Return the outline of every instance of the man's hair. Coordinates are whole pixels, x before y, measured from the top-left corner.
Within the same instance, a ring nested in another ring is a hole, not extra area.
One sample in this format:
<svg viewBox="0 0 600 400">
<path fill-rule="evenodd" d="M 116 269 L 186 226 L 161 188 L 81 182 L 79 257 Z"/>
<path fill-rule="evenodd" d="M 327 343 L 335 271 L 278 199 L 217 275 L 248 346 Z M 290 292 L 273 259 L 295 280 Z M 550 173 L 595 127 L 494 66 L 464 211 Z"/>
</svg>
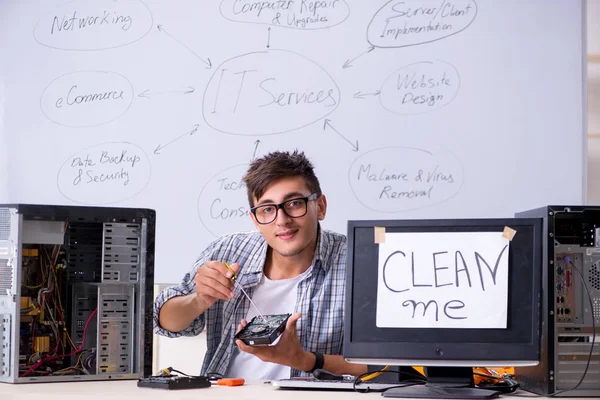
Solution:
<svg viewBox="0 0 600 400">
<path fill-rule="evenodd" d="M 282 178 L 300 176 L 304 178 L 311 193 L 322 194 L 319 182 L 314 172 L 312 163 L 306 157 L 303 152 L 296 150 L 293 153 L 276 151 L 268 154 L 251 162 L 249 169 L 243 178 L 244 183 L 246 184 L 249 203 L 252 208 L 254 206 L 253 202 L 254 198 L 259 199 L 264 193 L 267 187 L 275 181 Z"/>
</svg>

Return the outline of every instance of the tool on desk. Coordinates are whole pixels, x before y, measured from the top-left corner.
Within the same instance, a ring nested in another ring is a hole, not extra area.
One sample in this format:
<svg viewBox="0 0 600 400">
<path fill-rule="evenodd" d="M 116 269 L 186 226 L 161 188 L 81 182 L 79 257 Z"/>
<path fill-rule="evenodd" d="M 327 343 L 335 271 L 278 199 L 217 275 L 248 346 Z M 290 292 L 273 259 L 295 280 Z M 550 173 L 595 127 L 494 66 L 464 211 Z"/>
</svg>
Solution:
<svg viewBox="0 0 600 400">
<path fill-rule="evenodd" d="M 217 384 L 221 386 L 240 386 L 244 384 L 245 380 L 242 378 L 223 378 L 217 380 Z"/>
<path fill-rule="evenodd" d="M 265 319 L 263 315 L 257 307 L 250 297 L 243 288 L 241 284 L 237 281 L 237 277 L 232 268 L 226 262 L 222 262 L 229 271 L 230 271 L 232 275 L 231 279 L 235 287 L 236 283 L 237 284 L 239 288 L 246 297 L 257 312 L 262 320 L 266 320 Z"/>
<path fill-rule="evenodd" d="M 155 375 L 138 379 L 137 387 L 155 388 L 172 390 L 205 388 L 211 386 L 210 379 L 206 376 L 192 376 L 171 367 L 167 367 L 162 369 Z"/>
<path fill-rule="evenodd" d="M 170 390 L 191 389 L 207 388 L 211 386 L 211 383 L 206 376 L 191 376 L 169 375 L 162 376 L 154 376 L 142 378 L 138 380 L 137 385 L 138 387 L 151 388 L 166 389 Z"/>
</svg>

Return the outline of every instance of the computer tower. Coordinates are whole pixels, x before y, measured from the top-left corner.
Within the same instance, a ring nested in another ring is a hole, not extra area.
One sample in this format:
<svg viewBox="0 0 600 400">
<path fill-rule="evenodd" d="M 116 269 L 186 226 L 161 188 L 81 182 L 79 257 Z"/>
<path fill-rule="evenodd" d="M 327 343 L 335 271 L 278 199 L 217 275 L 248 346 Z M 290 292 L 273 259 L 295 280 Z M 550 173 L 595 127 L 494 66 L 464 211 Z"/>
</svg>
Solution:
<svg viewBox="0 0 600 400">
<path fill-rule="evenodd" d="M 567 396 L 600 396 L 600 206 L 548 206 L 518 213 L 516 217 L 543 217 L 544 240 L 543 245 L 543 295 L 541 333 L 541 362 L 537 367 L 516 368 L 517 379 L 525 390 L 544 395 Z"/>
<path fill-rule="evenodd" d="M 155 211 L 146 209 L 18 204 L 4 205 L 0 206 L 0 382 L 13 383 L 131 379 L 152 375 L 152 315 L 154 263 Z"/>
</svg>

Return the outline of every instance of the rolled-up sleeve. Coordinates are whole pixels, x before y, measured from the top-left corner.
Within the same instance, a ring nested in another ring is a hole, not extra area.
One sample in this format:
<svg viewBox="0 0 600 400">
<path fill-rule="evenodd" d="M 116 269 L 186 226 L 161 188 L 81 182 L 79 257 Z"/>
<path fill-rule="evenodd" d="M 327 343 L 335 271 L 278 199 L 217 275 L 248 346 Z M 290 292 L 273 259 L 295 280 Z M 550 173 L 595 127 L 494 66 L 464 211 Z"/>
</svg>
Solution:
<svg viewBox="0 0 600 400">
<path fill-rule="evenodd" d="M 162 307 L 168 300 L 174 297 L 188 295 L 195 292 L 195 283 L 194 278 L 197 268 L 202 264 L 199 259 L 192 272 L 186 274 L 182 282 L 178 285 L 166 288 L 159 293 L 154 302 L 153 318 L 154 332 L 159 335 L 170 337 L 191 336 L 195 336 L 201 333 L 205 325 L 204 313 L 199 315 L 187 328 L 179 332 L 171 332 L 161 327 L 159 321 L 159 314 Z"/>
<path fill-rule="evenodd" d="M 235 240 L 237 234 L 231 234 L 217 239 L 208 245 L 204 251 L 198 256 L 189 273 L 187 273 L 178 285 L 168 287 L 160 292 L 155 299 L 153 307 L 153 320 L 154 332 L 159 335 L 170 337 L 191 336 L 195 336 L 201 333 L 207 324 L 206 317 L 206 312 L 195 318 L 187 328 L 179 332 L 172 332 L 167 330 L 160 326 L 159 317 L 160 312 L 165 303 L 174 297 L 181 296 L 185 296 L 196 292 L 196 287 L 194 278 L 198 269 L 207 262 L 211 260 L 238 260 L 239 256 L 231 256 L 238 250 L 239 242 Z M 212 326 L 214 322 L 209 318 L 208 324 Z"/>
</svg>

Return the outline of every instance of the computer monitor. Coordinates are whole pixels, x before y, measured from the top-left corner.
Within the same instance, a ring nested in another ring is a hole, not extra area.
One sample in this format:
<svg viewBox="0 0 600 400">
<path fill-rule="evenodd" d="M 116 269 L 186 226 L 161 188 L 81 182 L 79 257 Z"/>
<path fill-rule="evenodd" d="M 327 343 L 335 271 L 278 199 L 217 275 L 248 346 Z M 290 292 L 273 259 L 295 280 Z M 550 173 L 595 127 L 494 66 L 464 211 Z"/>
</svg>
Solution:
<svg viewBox="0 0 600 400">
<path fill-rule="evenodd" d="M 462 398 L 491 396 L 493 392 L 473 387 L 473 367 L 537 365 L 540 355 L 540 318 L 542 251 L 542 220 L 538 218 L 508 218 L 502 219 L 390 220 L 348 221 L 348 263 L 343 355 L 348 361 L 370 365 L 394 365 L 423 366 L 427 368 L 428 381 L 426 385 L 405 387 L 386 391 L 387 397 Z"/>
</svg>

